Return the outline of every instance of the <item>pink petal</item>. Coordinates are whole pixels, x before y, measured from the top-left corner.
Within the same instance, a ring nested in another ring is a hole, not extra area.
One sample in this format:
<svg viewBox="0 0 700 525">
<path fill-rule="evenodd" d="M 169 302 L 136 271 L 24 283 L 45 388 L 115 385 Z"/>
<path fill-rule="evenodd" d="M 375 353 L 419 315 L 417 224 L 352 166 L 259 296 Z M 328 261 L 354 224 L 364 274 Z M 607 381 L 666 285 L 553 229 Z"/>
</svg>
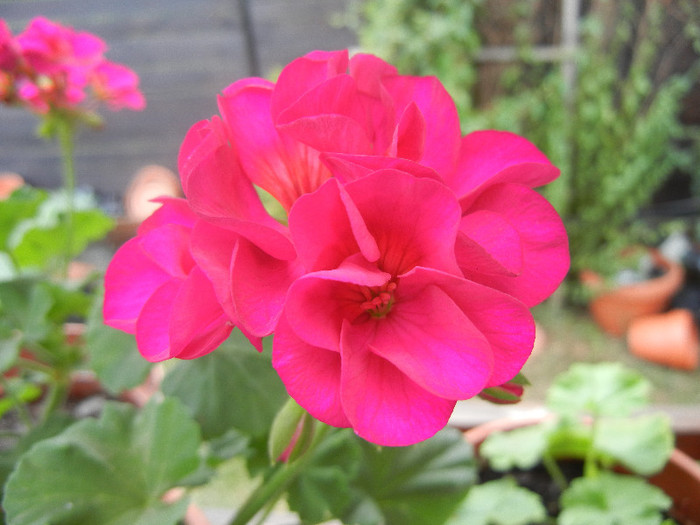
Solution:
<svg viewBox="0 0 700 525">
<path fill-rule="evenodd" d="M 216 349 L 230 334 L 234 324 L 227 317 L 218 301 L 211 283 L 200 269 L 195 267 L 182 284 L 172 306 L 171 316 L 168 324 L 170 335 L 170 356 L 185 359 L 193 359 L 206 354 Z"/>
<path fill-rule="evenodd" d="M 278 130 L 317 150 L 346 153 L 372 153 L 372 127 L 365 109 L 364 99 L 357 90 L 354 80 L 349 75 L 339 75 L 321 84 L 303 95 L 293 104 L 280 113 L 275 122 Z"/>
<path fill-rule="evenodd" d="M 564 225 L 553 207 L 540 195 L 535 191 L 517 184 L 504 184 L 495 186 L 484 192 L 470 209 L 477 210 L 486 210 L 500 215 L 516 229 L 521 240 L 522 252 L 522 272 L 513 278 L 479 273 L 475 268 L 462 266 L 465 277 L 510 294 L 522 301 L 528 306 L 536 305 L 551 295 L 563 280 L 569 268 L 569 257 L 568 242 Z"/>
<path fill-rule="evenodd" d="M 341 366 L 339 353 L 310 345 L 299 338 L 289 326 L 283 314 L 278 324 L 273 342 L 272 363 L 284 384 L 290 396 L 314 417 L 327 424 L 338 427 L 347 427 L 351 425 L 345 415 L 340 399 L 340 376 Z"/>
<path fill-rule="evenodd" d="M 294 330 L 303 339 L 311 344 L 337 351 L 340 338 L 340 329 L 344 319 L 354 320 L 366 314 L 360 305 L 367 300 L 362 292 L 362 287 L 380 286 L 388 282 L 389 276 L 380 272 L 373 273 L 366 269 L 347 266 L 341 269 L 309 274 L 294 283 L 289 292 L 285 307 Z"/>
<path fill-rule="evenodd" d="M 350 255 L 359 251 L 370 261 L 378 260 L 380 254 L 375 240 L 369 233 L 359 212 L 343 188 L 334 180 L 330 180 L 315 192 L 304 196 L 297 201 L 289 219 L 290 229 L 300 261 L 308 271 L 314 271 L 335 268 Z"/>
<path fill-rule="evenodd" d="M 452 99 L 439 80 L 433 77 L 418 77 L 397 76 L 386 78 L 383 82 L 395 102 L 397 115 L 401 115 L 409 104 L 415 104 L 422 114 L 425 121 L 425 135 L 423 152 L 421 163 L 435 170 L 439 173 L 451 173 L 454 169 L 458 160 L 461 137 L 460 124 L 456 108 Z"/>
<path fill-rule="evenodd" d="M 374 353 L 392 363 L 402 372 L 421 387 L 435 395 L 448 399 L 467 399 L 479 393 L 489 381 L 493 366 L 493 358 L 489 342 L 446 293 L 436 286 L 428 285 L 420 289 L 411 288 L 406 294 L 402 282 L 395 292 L 395 303 L 387 316 L 380 320 L 370 320 L 366 325 L 367 330 L 373 326 L 374 334 L 369 344 Z"/>
<path fill-rule="evenodd" d="M 465 136 L 462 140 L 458 168 L 445 181 L 460 198 L 464 197 L 464 207 L 487 187 L 498 183 L 509 182 L 519 183 L 529 187 L 536 187 L 551 182 L 559 176 L 559 170 L 533 144 L 524 138 L 512 133 L 503 131 L 476 131 Z"/>
<path fill-rule="evenodd" d="M 349 71 L 356 82 L 359 90 L 380 99 L 385 91 L 381 81 L 386 77 L 398 75 L 397 69 L 394 66 L 375 56 L 370 54 L 357 53 L 350 58 L 349 67 Z"/>
<path fill-rule="evenodd" d="M 270 109 L 272 92 L 270 87 L 251 80 L 243 80 L 234 83 L 226 89 L 219 99 L 220 110 L 227 124 L 229 133 L 235 145 L 239 160 L 245 174 L 251 182 L 268 192 L 288 211 L 296 200 L 302 195 L 316 190 L 331 175 L 319 159 L 318 152 L 293 139 L 279 134 L 272 120 Z"/>
<path fill-rule="evenodd" d="M 501 215 L 485 210 L 480 210 L 469 213 L 462 218 L 456 246 L 457 259 L 460 266 L 481 274 L 493 274 L 515 276 L 521 273 L 523 266 L 523 260 L 521 242 L 517 230 L 506 220 Z"/>
<path fill-rule="evenodd" d="M 435 396 L 419 386 L 393 365 L 373 352 L 363 339 L 363 335 L 356 333 L 351 325 L 347 322 L 343 327 L 343 340 L 341 346 L 342 369 L 341 374 L 341 401 L 348 419 L 359 436 L 371 442 L 384 446 L 401 446 L 410 445 L 429 438 L 446 426 L 456 402 Z"/>
<path fill-rule="evenodd" d="M 231 266 L 233 254 L 240 237 L 237 233 L 218 227 L 204 220 L 199 220 L 193 229 L 191 247 L 192 255 L 197 264 L 213 284 L 214 291 L 219 302 L 229 318 L 235 322 L 239 318 L 233 302 L 231 282 Z"/>
<path fill-rule="evenodd" d="M 269 335 L 274 329 L 281 313 L 287 291 L 292 282 L 301 274 L 301 269 L 296 261 L 288 261 L 275 258 L 258 248 L 252 243 L 240 238 L 232 257 L 230 273 L 230 279 L 234 309 L 238 316 L 238 323 L 254 336 L 261 337 Z"/>
<path fill-rule="evenodd" d="M 158 362 L 174 357 L 171 352 L 170 341 L 170 319 L 174 303 L 180 288 L 181 282 L 176 280 L 171 280 L 166 283 L 156 290 L 145 303 L 136 324 L 136 340 L 139 351 L 146 360 L 153 362 Z"/>
<path fill-rule="evenodd" d="M 197 220 L 197 217 L 190 207 L 188 202 L 185 199 L 162 197 L 156 200 L 163 204 L 158 208 L 138 226 L 138 234 L 143 235 L 152 230 L 166 224 L 178 224 L 188 228 L 192 228 Z"/>
<path fill-rule="evenodd" d="M 345 73 L 348 67 L 348 54 L 347 50 L 326 52 L 322 51 L 315 51 L 297 59 L 288 64 L 280 73 L 276 85 L 270 111 L 275 121 L 280 113 L 294 103 L 309 90 L 332 77 Z"/>
<path fill-rule="evenodd" d="M 531 353 L 534 343 L 535 331 L 534 322 L 528 308 L 513 297 L 488 287 L 448 274 L 425 268 L 417 268 L 406 275 L 402 276 L 399 287 L 403 293 L 416 294 L 429 283 L 439 287 L 447 294 L 485 337 L 491 346 L 493 357 L 493 371 L 485 387 L 500 385 L 512 379 L 520 370 Z"/>
<path fill-rule="evenodd" d="M 286 228 L 271 217 L 265 210 L 250 180 L 242 173 L 233 149 L 225 143 L 220 131 L 215 130 L 216 119 L 208 124 L 199 124 L 190 129 L 181 148 L 179 164 L 184 190 L 193 209 L 199 214 L 222 227 L 235 231 L 248 238 L 269 253 L 279 258 L 290 259 L 295 258 L 295 252 L 289 240 Z"/>
<path fill-rule="evenodd" d="M 295 281 L 290 288 L 286 299 L 285 310 L 288 321 L 298 336 L 311 345 L 337 351 L 340 340 L 340 330 L 344 319 L 352 321 L 361 316 L 368 317 L 360 305 L 367 300 L 361 288 L 380 286 L 387 283 L 391 276 L 367 265 L 363 265 L 360 258 L 353 258 L 338 269 L 311 273 L 304 276 Z"/>
<path fill-rule="evenodd" d="M 191 229 L 179 224 L 166 224 L 150 231 L 139 237 L 142 251 L 150 257 L 152 261 L 170 275 L 174 277 L 183 278 L 188 275 L 194 264 L 189 248 Z"/>
<path fill-rule="evenodd" d="M 460 209 L 453 193 L 441 183 L 425 178 L 416 178 L 395 170 L 382 170 L 344 186 L 363 218 L 370 233 L 376 240 L 381 256 L 378 262 L 379 268 L 395 276 L 406 272 L 415 266 L 433 267 L 458 274 L 454 250 L 454 245 L 460 218 Z"/>
<path fill-rule="evenodd" d="M 426 125 L 423 117 L 417 105 L 412 101 L 405 109 L 396 128 L 392 145 L 391 154 L 397 157 L 414 161 L 421 161 L 424 153 Z"/>
<path fill-rule="evenodd" d="M 433 169 L 413 161 L 406 159 L 385 156 L 363 155 L 329 154 L 323 153 L 321 157 L 322 162 L 330 169 L 336 179 L 343 184 L 356 180 L 381 169 L 392 169 L 405 172 L 416 177 L 423 177 L 442 182 L 442 177 Z"/>
<path fill-rule="evenodd" d="M 103 311 L 105 323 L 111 327 L 123 330 L 129 333 L 135 333 L 137 319 L 144 305 L 154 291 L 171 280 L 171 276 L 155 263 L 143 250 L 141 246 L 141 239 L 137 237 L 128 241 L 117 250 L 105 273 L 105 293 Z"/>
</svg>

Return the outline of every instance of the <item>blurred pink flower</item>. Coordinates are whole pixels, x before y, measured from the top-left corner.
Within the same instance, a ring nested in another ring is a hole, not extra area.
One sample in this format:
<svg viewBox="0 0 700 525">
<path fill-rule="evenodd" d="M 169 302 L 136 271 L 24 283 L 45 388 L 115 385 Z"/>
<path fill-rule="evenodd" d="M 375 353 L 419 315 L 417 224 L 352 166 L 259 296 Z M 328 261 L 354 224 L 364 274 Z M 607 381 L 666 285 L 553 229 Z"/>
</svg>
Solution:
<svg viewBox="0 0 700 525">
<path fill-rule="evenodd" d="M 93 69 L 91 77 L 91 84 L 98 99 L 105 101 L 110 109 L 117 110 L 125 108 L 133 110 L 142 110 L 145 106 L 145 100 L 138 86 L 139 80 L 137 75 L 130 69 L 123 65 L 114 63 L 104 60 Z"/>
<path fill-rule="evenodd" d="M 8 25 L 3 19 L 0 19 L 0 71 L 10 72 L 16 69 L 19 62 L 20 55 L 19 48 L 15 39 L 12 34 Z"/>
<path fill-rule="evenodd" d="M 20 48 L 25 68 L 25 77 L 20 79 L 18 92 L 21 99 L 28 103 L 36 112 L 45 113 L 52 107 L 73 108 L 85 100 L 90 70 L 99 63 L 106 46 L 102 40 L 88 33 L 77 33 L 72 28 L 66 27 L 42 17 L 37 17 L 32 20 L 24 31 L 17 36 L 17 43 Z"/>
<path fill-rule="evenodd" d="M 344 186 L 334 180 L 298 200 L 290 214 L 290 230 L 300 258 L 307 272 L 290 286 L 273 344 L 273 364 L 292 397 L 313 416 L 333 426 L 351 427 L 363 438 L 382 445 L 408 445 L 428 438 L 446 425 L 457 400 L 470 398 L 485 388 L 500 385 L 516 375 L 530 354 L 534 339 L 534 323 L 527 308 L 520 301 L 504 293 L 462 278 L 454 249 L 462 212 L 453 192 L 442 183 L 389 169 L 374 172 Z"/>
<path fill-rule="evenodd" d="M 106 324 L 135 335 L 139 350 L 146 359 L 153 362 L 173 358 L 192 359 L 206 354 L 217 348 L 229 335 L 235 322 L 226 315 L 208 278 L 195 262 L 190 245 L 193 230 L 199 220 L 182 199 L 169 199 L 140 226 L 137 236 L 120 247 L 106 271 L 105 280 L 104 318 Z M 253 340 L 254 344 L 259 345 L 259 341 Z"/>
<path fill-rule="evenodd" d="M 13 38 L 5 22 L 0 19 L 0 69 L 4 74 L 6 96 L 5 101 L 11 103 L 22 102 L 35 112 L 45 114 L 53 109 L 74 111 L 78 113 L 93 111 L 100 100 L 105 100 L 111 109 L 143 109 L 145 101 L 138 87 L 138 78 L 134 72 L 124 66 L 109 62 L 103 57 L 107 45 L 98 37 L 86 32 L 80 32 L 42 17 L 35 17 L 23 32 Z"/>
<path fill-rule="evenodd" d="M 98 64 L 101 60 L 106 47 L 105 43 L 98 37 L 86 32 L 79 32 L 43 17 L 36 17 L 30 22 L 25 30 L 17 36 L 17 41 L 22 51 L 23 57 L 34 71 L 40 74 L 52 75 L 59 73 L 64 73 L 73 69 L 86 71 Z"/>
</svg>

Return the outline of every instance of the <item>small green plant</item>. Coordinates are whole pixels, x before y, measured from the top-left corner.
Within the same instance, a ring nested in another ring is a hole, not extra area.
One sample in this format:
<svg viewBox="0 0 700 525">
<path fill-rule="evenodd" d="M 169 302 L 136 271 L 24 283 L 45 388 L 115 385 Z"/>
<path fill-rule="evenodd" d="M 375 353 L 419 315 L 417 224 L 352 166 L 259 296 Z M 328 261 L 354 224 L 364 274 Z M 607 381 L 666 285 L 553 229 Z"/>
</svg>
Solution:
<svg viewBox="0 0 700 525">
<path fill-rule="evenodd" d="M 559 524 L 613 523 L 658 524 L 663 521 L 662 512 L 670 507 L 671 499 L 659 489 L 646 481 L 645 477 L 659 472 L 667 463 L 673 448 L 673 436 L 669 420 L 665 414 L 637 414 L 647 407 L 650 385 L 640 374 L 617 363 L 578 363 L 556 378 L 548 392 L 547 406 L 553 415 L 540 423 L 490 435 L 481 445 L 480 452 L 492 470 L 506 473 L 514 469 L 527 470 L 541 463 L 561 490 Z M 467 497 L 454 523 L 513 525 L 544 521 L 546 513 L 538 495 L 516 484 L 508 475 L 502 479 L 486 482 Z M 582 461 L 583 475 L 570 481 L 563 474 L 558 462 L 563 459 Z M 523 501 L 525 511 L 514 516 L 499 502 L 512 497 Z M 619 473 L 622 466 L 628 473 Z"/>
<path fill-rule="evenodd" d="M 32 422 L 25 403 L 33 401 L 46 391 L 43 419 L 64 401 L 72 371 L 85 364 L 86 358 L 77 341 L 66 334 L 64 325 L 71 321 L 85 321 L 93 302 L 96 274 L 80 280 L 65 279 L 61 270 L 66 257 L 64 240 L 70 227 L 72 237 L 70 258 L 77 256 L 89 242 L 103 237 L 112 226 L 112 221 L 96 208 L 88 195 L 77 195 L 73 200 L 73 220 L 69 227 L 63 219 L 69 205 L 63 192 L 51 193 L 24 185 L 0 204 L 0 335 L 1 356 L 0 379 L 5 395 L 0 406 L 0 416 L 11 409 L 17 409 L 25 422 L 31 426 Z"/>
</svg>

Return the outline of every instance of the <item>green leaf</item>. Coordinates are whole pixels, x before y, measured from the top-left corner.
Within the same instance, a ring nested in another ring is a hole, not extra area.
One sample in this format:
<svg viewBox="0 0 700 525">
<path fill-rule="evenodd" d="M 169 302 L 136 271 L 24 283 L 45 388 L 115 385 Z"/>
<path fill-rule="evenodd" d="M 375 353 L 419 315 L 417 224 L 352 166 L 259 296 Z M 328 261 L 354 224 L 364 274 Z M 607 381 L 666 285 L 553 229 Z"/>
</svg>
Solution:
<svg viewBox="0 0 700 525">
<path fill-rule="evenodd" d="M 262 436 L 267 434 L 277 413 L 288 398 L 284 387 L 272 366 L 269 352 L 258 353 L 239 330 L 234 330 L 230 338 L 212 353 L 192 361 L 180 361 L 165 377 L 162 387 L 164 393 L 181 399 L 201 425 L 205 439 L 221 436 L 232 428 L 251 436 Z"/>
<path fill-rule="evenodd" d="M 476 465 L 471 447 L 464 439 L 461 433 L 453 429 L 446 429 L 429 440 L 407 447 L 379 447 L 362 441 L 363 457 L 355 485 L 356 495 L 352 504 L 342 517 L 344 522 L 365 525 L 435 525 L 443 522 L 449 517 L 466 494 L 467 490 L 476 480 Z"/>
<path fill-rule="evenodd" d="M 107 403 L 101 418 L 81 420 L 57 436 L 40 442 L 24 455 L 8 481 L 3 504 L 9 522 L 16 525 L 54 523 L 98 523 L 108 525 L 140 523 L 158 525 L 177 522 L 184 514 L 186 502 L 182 501 L 171 506 L 161 502 L 161 497 L 169 489 L 177 486 L 200 465 L 197 451 L 201 441 L 196 423 L 189 418 L 184 407 L 173 398 L 160 402 L 151 401 L 140 412 L 127 404 Z"/>
<path fill-rule="evenodd" d="M 26 340 L 32 342 L 40 341 L 48 334 L 52 327 L 47 318 L 49 312 L 53 306 L 53 298 L 45 283 L 30 278 L 21 278 L 12 281 L 0 282 L 0 311 L 6 322 L 11 326 L 20 330 Z"/>
<path fill-rule="evenodd" d="M 8 198 L 0 202 L 0 249 L 8 251 L 8 240 L 12 234 L 13 230 L 24 220 L 28 219 L 35 215 L 41 203 L 45 201 L 48 195 L 45 191 L 26 185 L 17 190 Z"/>
<path fill-rule="evenodd" d="M 551 410 L 563 416 L 579 419 L 588 414 L 595 417 L 608 415 L 618 417 L 623 417 L 647 405 L 650 388 L 649 382 L 634 370 L 627 369 L 619 363 L 575 363 L 565 372 L 557 377 L 548 391 L 547 404 Z"/>
<path fill-rule="evenodd" d="M 20 378 L 13 377 L 5 380 L 4 385 L 5 390 L 4 394 L 0 399 L 0 417 L 11 410 L 18 406 L 25 405 L 34 401 L 40 398 L 43 392 L 38 385 Z"/>
<path fill-rule="evenodd" d="M 663 414 L 652 414 L 631 418 L 601 418 L 595 428 L 593 445 L 596 450 L 609 455 L 635 473 L 646 476 L 654 474 L 662 469 L 666 464 L 672 452 L 674 444 L 674 439 L 669 418 Z"/>
<path fill-rule="evenodd" d="M 539 495 L 525 488 L 518 486 L 515 480 L 509 476 L 475 486 L 470 489 L 467 496 L 456 512 L 446 524 L 451 525 L 527 525 L 533 523 L 541 523 L 546 517 L 546 510 Z"/>
<path fill-rule="evenodd" d="M 76 288 L 67 283 L 44 282 L 48 292 L 51 294 L 53 305 L 48 315 L 51 320 L 57 324 L 61 324 L 70 320 L 77 320 L 84 321 L 88 316 L 93 299 L 91 293 L 80 288 Z"/>
<path fill-rule="evenodd" d="M 506 471 L 514 468 L 529 469 L 540 462 L 548 444 L 548 438 L 554 427 L 554 422 L 544 422 L 534 425 L 530 425 L 504 432 L 495 432 L 489 435 L 481 445 L 479 450 L 482 457 L 487 459 L 492 469 L 499 471 Z"/>
<path fill-rule="evenodd" d="M 67 248 L 66 239 L 70 237 L 70 251 L 67 255 L 72 258 L 80 254 L 90 242 L 102 239 L 113 226 L 113 221 L 97 208 L 91 194 L 75 193 L 73 203 L 74 209 L 71 233 L 69 237 L 66 222 L 64 218 L 69 209 L 69 201 L 65 193 L 57 191 L 44 200 L 36 211 L 36 215 L 25 220 L 17 226 L 8 240 L 14 259 L 20 267 L 27 268 L 32 267 L 46 269 L 55 261 L 65 257 Z"/>
<path fill-rule="evenodd" d="M 358 473 L 362 456 L 359 438 L 349 430 L 331 431 L 314 451 L 311 461 L 289 487 L 287 501 L 291 510 L 297 512 L 303 523 L 317 523 L 341 515 L 351 501 L 351 483 Z"/>
<path fill-rule="evenodd" d="M 108 326 L 103 323 L 101 294 L 97 294 L 88 322 L 86 337 L 86 347 L 89 353 L 90 365 L 106 389 L 113 394 L 118 394 L 126 390 L 142 384 L 152 367 L 152 364 L 142 357 L 137 348 L 134 336 Z"/>
<path fill-rule="evenodd" d="M 59 434 L 74 422 L 73 418 L 65 414 L 55 412 L 48 417 L 42 424 L 32 428 L 29 432 L 17 438 L 12 446 L 0 452 L 0 487 L 4 487 L 8 477 L 13 470 L 20 459 L 34 444 Z M 4 522 L 0 516 L 0 524 Z"/>
<path fill-rule="evenodd" d="M 563 492 L 561 498 L 562 511 L 557 522 L 561 525 L 616 525 L 620 524 L 657 525 L 662 522 L 661 512 L 670 508 L 672 501 L 662 490 L 648 483 L 644 479 L 632 476 L 603 472 L 599 476 L 588 478 L 578 478 L 573 481 L 568 489 Z"/>
<path fill-rule="evenodd" d="M 21 349 L 22 335 L 19 331 L 13 330 L 7 336 L 0 339 L 0 373 L 4 373 L 16 364 L 15 363 Z"/>
</svg>

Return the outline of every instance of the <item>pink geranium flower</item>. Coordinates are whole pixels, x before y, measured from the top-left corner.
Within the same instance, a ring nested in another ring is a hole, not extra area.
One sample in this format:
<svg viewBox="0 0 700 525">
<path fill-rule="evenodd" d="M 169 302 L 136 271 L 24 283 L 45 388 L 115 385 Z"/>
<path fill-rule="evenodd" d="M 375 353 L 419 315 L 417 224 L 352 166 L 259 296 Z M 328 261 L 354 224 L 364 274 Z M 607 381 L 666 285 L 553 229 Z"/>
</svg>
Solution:
<svg viewBox="0 0 700 525">
<path fill-rule="evenodd" d="M 202 356 L 217 348 L 229 335 L 235 323 L 225 312 L 209 279 L 196 263 L 191 248 L 191 239 L 198 220 L 185 201 L 180 199 L 169 199 L 140 226 L 137 236 L 120 247 L 106 271 L 105 280 L 104 320 L 107 325 L 134 334 L 141 354 L 149 361 L 160 361 L 174 357 L 190 359 Z"/>
<path fill-rule="evenodd" d="M 406 445 L 426 439 L 445 426 L 457 400 L 470 398 L 485 388 L 502 384 L 517 374 L 530 353 L 534 339 L 534 322 L 523 303 L 500 291 L 463 279 L 454 251 L 461 215 L 460 205 L 453 192 L 442 183 L 391 169 L 374 172 L 342 187 L 335 179 L 327 182 L 316 192 L 299 198 L 289 216 L 291 234 L 306 273 L 291 284 L 273 343 L 273 363 L 291 396 L 313 416 L 331 425 L 350 427 L 367 440 L 384 445 Z"/>
<path fill-rule="evenodd" d="M 106 47 L 103 41 L 97 37 L 88 33 L 80 33 L 42 17 L 37 17 L 32 20 L 24 31 L 17 36 L 17 43 L 21 49 L 22 59 L 26 66 L 25 77 L 21 78 L 18 91 L 20 98 L 27 102 L 36 112 L 45 113 L 52 107 L 74 108 L 85 99 L 91 69 L 98 64 Z"/>
<path fill-rule="evenodd" d="M 125 108 L 139 110 L 144 108 L 145 101 L 138 87 L 138 78 L 134 72 L 124 66 L 107 61 L 103 56 L 107 46 L 99 37 L 86 32 L 80 32 L 42 17 L 36 17 L 28 25 L 26 29 L 14 39 L 4 21 L 0 19 L 0 67 L 5 101 L 9 103 L 22 103 L 38 113 L 45 114 L 55 110 L 77 113 L 93 111 L 100 101 L 105 101 L 112 110 Z"/>
<path fill-rule="evenodd" d="M 392 66 L 371 55 L 359 55 L 349 58 L 347 51 L 311 53 L 294 61 L 283 69 L 276 84 L 262 79 L 244 79 L 229 86 L 218 99 L 221 116 L 195 124 L 188 133 L 180 150 L 179 167 L 183 188 L 193 209 L 206 220 L 237 233 L 250 243 L 251 250 L 238 250 L 230 281 L 217 283 L 217 287 L 230 287 L 243 325 L 257 335 L 267 335 L 274 329 L 290 279 L 298 273 L 296 254 L 283 218 L 277 222 L 263 208 L 255 188 L 265 190 L 287 214 L 299 197 L 316 190 L 334 174 L 344 181 L 348 172 L 357 173 L 354 159 L 346 162 L 342 156 L 382 156 L 382 167 L 410 166 L 411 172 L 438 179 L 437 171 L 456 162 L 459 143 L 459 124 L 452 100 L 437 80 L 400 76 Z M 269 273 L 272 268 L 278 276 L 275 286 L 262 287 L 269 295 L 266 300 L 260 297 L 261 283 L 270 282 Z M 253 302 L 266 304 L 265 316 L 260 309 L 246 307 Z M 337 155 L 327 163 L 325 155 Z"/>
</svg>

